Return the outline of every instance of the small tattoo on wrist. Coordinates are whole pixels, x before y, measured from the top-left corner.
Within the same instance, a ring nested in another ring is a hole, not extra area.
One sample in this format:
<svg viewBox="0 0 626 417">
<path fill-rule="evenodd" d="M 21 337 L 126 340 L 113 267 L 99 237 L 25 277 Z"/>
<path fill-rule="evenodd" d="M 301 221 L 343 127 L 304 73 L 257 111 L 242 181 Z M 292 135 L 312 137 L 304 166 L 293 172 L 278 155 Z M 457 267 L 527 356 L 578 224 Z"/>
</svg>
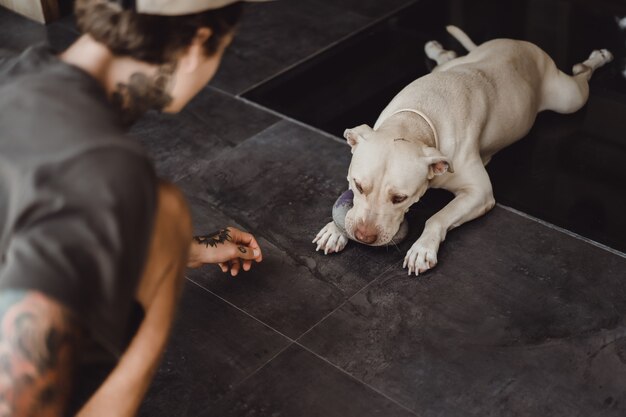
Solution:
<svg viewBox="0 0 626 417">
<path fill-rule="evenodd" d="M 228 229 L 223 229 L 218 231 L 204 235 L 196 236 L 193 237 L 194 241 L 200 244 L 204 244 L 208 248 L 209 246 L 213 247 L 217 247 L 218 244 L 223 244 L 227 241 L 231 241 L 231 237 Z"/>
<path fill-rule="evenodd" d="M 239 251 L 243 254 L 246 254 L 247 252 L 246 248 L 242 246 L 238 246 Z"/>
</svg>

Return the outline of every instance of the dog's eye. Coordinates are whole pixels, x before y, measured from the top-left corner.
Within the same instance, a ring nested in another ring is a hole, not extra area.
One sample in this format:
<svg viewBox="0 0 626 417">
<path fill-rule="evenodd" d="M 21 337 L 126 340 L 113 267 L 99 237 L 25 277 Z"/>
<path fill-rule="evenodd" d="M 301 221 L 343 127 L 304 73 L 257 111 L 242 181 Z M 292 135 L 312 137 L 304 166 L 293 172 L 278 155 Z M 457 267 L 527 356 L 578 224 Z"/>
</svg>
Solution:
<svg viewBox="0 0 626 417">
<path fill-rule="evenodd" d="M 362 194 L 363 192 L 363 190 L 360 184 L 359 183 L 355 181 L 355 186 L 358 191 L 358 192 Z"/>
<path fill-rule="evenodd" d="M 398 204 L 403 202 L 409 197 L 402 195 L 396 195 L 392 197 L 392 203 L 394 204 Z"/>
</svg>

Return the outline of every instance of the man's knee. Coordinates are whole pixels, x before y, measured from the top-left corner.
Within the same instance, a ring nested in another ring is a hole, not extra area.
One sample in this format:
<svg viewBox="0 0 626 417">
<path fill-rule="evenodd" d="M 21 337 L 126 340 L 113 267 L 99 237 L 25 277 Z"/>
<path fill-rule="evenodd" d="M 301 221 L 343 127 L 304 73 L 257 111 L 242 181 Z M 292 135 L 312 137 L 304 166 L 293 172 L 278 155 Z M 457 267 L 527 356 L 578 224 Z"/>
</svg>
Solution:
<svg viewBox="0 0 626 417">
<path fill-rule="evenodd" d="M 186 200 L 183 194 L 178 187 L 170 183 L 161 181 L 159 185 L 158 190 L 158 199 L 157 218 L 155 224 L 155 233 L 158 234 L 167 230 L 166 234 L 170 234 L 169 238 L 173 239 L 172 243 L 179 242 L 184 245 L 188 245 L 192 237 L 192 227 L 190 211 Z"/>
<path fill-rule="evenodd" d="M 161 182 L 158 187 L 158 201 L 150 247 L 143 274 L 137 290 L 137 298 L 146 311 L 157 296 L 158 289 L 164 282 L 177 288 L 181 285 L 184 277 L 183 272 L 188 259 L 188 252 L 192 238 L 191 216 L 185 198 L 178 188 L 169 183 Z M 171 291 L 173 295 L 179 291 Z"/>
</svg>

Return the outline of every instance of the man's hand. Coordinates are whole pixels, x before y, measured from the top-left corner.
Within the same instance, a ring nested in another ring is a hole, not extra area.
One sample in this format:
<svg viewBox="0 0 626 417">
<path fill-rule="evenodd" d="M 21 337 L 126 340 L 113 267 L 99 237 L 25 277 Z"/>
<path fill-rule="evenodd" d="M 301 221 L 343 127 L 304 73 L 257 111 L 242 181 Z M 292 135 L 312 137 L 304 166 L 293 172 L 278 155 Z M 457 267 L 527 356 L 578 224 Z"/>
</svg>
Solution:
<svg viewBox="0 0 626 417">
<path fill-rule="evenodd" d="M 254 236 L 248 233 L 244 232 L 232 227 L 228 227 L 219 231 L 205 235 L 193 237 L 188 264 L 189 268 L 196 268 L 206 264 L 218 264 L 222 271 L 226 273 L 230 270 L 231 276 L 236 276 L 243 265 L 243 271 L 249 271 L 252 265 L 252 261 L 261 262 L 262 258 L 262 252 Z"/>
</svg>

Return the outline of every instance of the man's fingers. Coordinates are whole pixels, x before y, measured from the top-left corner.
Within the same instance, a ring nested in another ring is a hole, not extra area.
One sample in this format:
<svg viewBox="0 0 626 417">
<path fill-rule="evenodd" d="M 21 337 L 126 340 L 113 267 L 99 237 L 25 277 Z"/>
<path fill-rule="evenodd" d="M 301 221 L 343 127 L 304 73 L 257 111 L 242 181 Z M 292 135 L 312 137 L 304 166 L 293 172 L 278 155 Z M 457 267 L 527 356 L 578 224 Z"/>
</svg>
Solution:
<svg viewBox="0 0 626 417">
<path fill-rule="evenodd" d="M 252 250 L 255 255 L 254 259 L 258 262 L 262 262 L 262 252 L 260 247 L 258 243 L 252 234 L 248 233 L 232 227 L 228 227 L 229 232 L 231 236 L 232 241 L 236 244 L 242 244 L 248 247 Z"/>
<path fill-rule="evenodd" d="M 234 259 L 230 261 L 230 265 L 231 269 L 230 270 L 231 276 L 236 277 L 240 269 L 240 260 L 238 259 Z"/>
<path fill-rule="evenodd" d="M 223 273 L 224 271 L 224 273 L 228 272 L 229 268 L 227 264 L 225 263 L 218 263 L 219 266 Z"/>
<path fill-rule="evenodd" d="M 229 232 L 233 242 L 238 243 L 242 243 L 246 245 L 250 245 L 254 244 L 258 245 L 253 235 L 251 234 L 232 227 L 228 227 Z"/>
<path fill-rule="evenodd" d="M 244 271 L 248 271 L 250 270 L 252 265 L 252 261 L 250 260 L 244 260 L 242 264 L 243 269 Z"/>
<path fill-rule="evenodd" d="M 236 245 L 233 250 L 232 257 L 235 258 L 239 258 L 245 260 L 253 260 L 258 258 L 260 252 L 258 249 L 254 249 L 241 245 Z"/>
</svg>

